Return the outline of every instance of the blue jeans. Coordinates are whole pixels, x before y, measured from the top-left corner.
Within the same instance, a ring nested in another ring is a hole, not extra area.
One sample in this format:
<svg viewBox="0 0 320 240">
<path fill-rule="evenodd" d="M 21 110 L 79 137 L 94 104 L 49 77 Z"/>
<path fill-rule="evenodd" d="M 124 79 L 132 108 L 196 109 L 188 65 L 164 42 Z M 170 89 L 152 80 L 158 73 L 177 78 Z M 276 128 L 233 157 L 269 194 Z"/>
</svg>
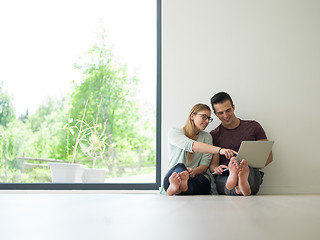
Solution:
<svg viewBox="0 0 320 240">
<path fill-rule="evenodd" d="M 197 175 L 193 178 L 190 177 L 188 181 L 188 190 L 185 192 L 180 193 L 179 195 L 205 195 L 210 194 L 211 189 L 211 185 L 209 181 L 206 177 L 201 174 Z M 175 172 L 179 173 L 187 170 L 186 166 L 182 163 L 179 163 L 170 169 L 164 178 L 164 182 L 163 185 L 166 192 L 170 184 L 169 179 L 171 175 Z"/>
<path fill-rule="evenodd" d="M 261 172 L 257 169 L 249 166 L 249 175 L 248 180 L 251 190 L 251 195 L 256 195 L 258 192 L 262 183 L 263 172 Z M 220 175 L 214 177 L 218 193 L 222 195 L 239 195 L 235 193 L 235 188 L 231 190 L 228 190 L 225 186 L 229 175 L 229 171 L 227 171 Z"/>
</svg>

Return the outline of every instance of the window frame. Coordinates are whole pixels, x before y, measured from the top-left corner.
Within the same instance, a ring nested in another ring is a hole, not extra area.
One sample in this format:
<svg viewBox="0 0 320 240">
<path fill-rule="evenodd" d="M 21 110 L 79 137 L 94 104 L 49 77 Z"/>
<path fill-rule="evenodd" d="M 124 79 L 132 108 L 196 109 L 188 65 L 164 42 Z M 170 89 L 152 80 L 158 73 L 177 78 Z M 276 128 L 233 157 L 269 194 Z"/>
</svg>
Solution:
<svg viewBox="0 0 320 240">
<path fill-rule="evenodd" d="M 156 181 L 153 183 L 0 183 L 0 190 L 158 190 L 161 185 L 161 67 L 161 37 L 162 33 L 161 14 L 162 14 L 161 9 L 161 0 L 156 0 L 156 13 L 157 17 L 156 21 L 157 29 L 156 43 L 157 48 L 156 53 L 157 51 L 157 64 L 156 68 L 157 73 L 156 86 Z"/>
</svg>

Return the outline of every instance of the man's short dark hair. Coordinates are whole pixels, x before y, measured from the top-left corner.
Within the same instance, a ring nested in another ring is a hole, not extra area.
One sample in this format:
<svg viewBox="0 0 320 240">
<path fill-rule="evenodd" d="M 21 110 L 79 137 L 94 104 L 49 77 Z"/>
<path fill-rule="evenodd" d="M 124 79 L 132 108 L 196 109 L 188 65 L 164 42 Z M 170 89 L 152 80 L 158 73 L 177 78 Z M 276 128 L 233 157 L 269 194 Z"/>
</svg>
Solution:
<svg viewBox="0 0 320 240">
<path fill-rule="evenodd" d="M 227 100 L 229 100 L 230 101 L 232 106 L 233 106 L 233 102 L 229 94 L 225 92 L 220 92 L 216 94 L 211 98 L 211 104 L 214 111 L 214 105 L 216 104 L 220 104 L 226 101 Z"/>
</svg>

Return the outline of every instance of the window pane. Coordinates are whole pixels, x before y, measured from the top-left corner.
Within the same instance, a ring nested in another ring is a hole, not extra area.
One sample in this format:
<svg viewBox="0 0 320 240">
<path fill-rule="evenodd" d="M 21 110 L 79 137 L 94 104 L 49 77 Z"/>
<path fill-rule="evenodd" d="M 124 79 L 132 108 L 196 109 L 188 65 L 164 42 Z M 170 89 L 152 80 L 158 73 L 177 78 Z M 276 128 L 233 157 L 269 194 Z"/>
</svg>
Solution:
<svg viewBox="0 0 320 240">
<path fill-rule="evenodd" d="M 105 0 L 75 1 L 71 0 L 39 1 L 33 0 L 0 2 L 0 27 L 2 31 L 0 44 L 0 183 L 36 183 L 67 182 L 144 183 L 156 183 L 156 98 L 157 64 L 157 2 L 148 0 Z"/>
</svg>

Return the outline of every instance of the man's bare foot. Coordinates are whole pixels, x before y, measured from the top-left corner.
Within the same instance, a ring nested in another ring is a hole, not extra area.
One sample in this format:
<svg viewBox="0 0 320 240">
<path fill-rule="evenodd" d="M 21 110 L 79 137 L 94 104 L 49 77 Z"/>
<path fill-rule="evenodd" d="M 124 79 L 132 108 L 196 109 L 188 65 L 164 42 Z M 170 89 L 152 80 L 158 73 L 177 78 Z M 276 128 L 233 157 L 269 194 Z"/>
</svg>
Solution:
<svg viewBox="0 0 320 240">
<path fill-rule="evenodd" d="M 179 177 L 177 172 L 174 172 L 169 178 L 170 185 L 169 186 L 167 190 L 167 195 L 172 196 L 172 195 L 181 193 L 180 189 L 179 189 L 181 181 L 181 178 Z"/>
<path fill-rule="evenodd" d="M 179 174 L 179 175 L 181 179 L 180 188 L 181 192 L 184 192 L 188 190 L 188 183 L 189 175 L 188 171 L 184 171 L 180 173 Z"/>
<path fill-rule="evenodd" d="M 242 193 L 239 187 L 240 186 L 236 186 L 235 188 L 235 192 L 239 195 L 242 195 Z"/>
<path fill-rule="evenodd" d="M 228 190 L 232 190 L 237 184 L 238 182 L 238 176 L 239 170 L 238 163 L 235 157 L 232 157 L 230 160 L 229 165 L 228 163 L 229 175 L 226 184 L 227 185 L 225 185 Z"/>
<path fill-rule="evenodd" d="M 240 191 L 241 191 L 242 195 L 247 196 L 249 196 L 251 193 L 251 189 L 248 180 L 249 174 L 249 170 L 248 163 L 243 159 L 240 164 L 239 171 L 239 175 L 238 173 L 239 179 L 239 183 L 238 183 Z"/>
</svg>

